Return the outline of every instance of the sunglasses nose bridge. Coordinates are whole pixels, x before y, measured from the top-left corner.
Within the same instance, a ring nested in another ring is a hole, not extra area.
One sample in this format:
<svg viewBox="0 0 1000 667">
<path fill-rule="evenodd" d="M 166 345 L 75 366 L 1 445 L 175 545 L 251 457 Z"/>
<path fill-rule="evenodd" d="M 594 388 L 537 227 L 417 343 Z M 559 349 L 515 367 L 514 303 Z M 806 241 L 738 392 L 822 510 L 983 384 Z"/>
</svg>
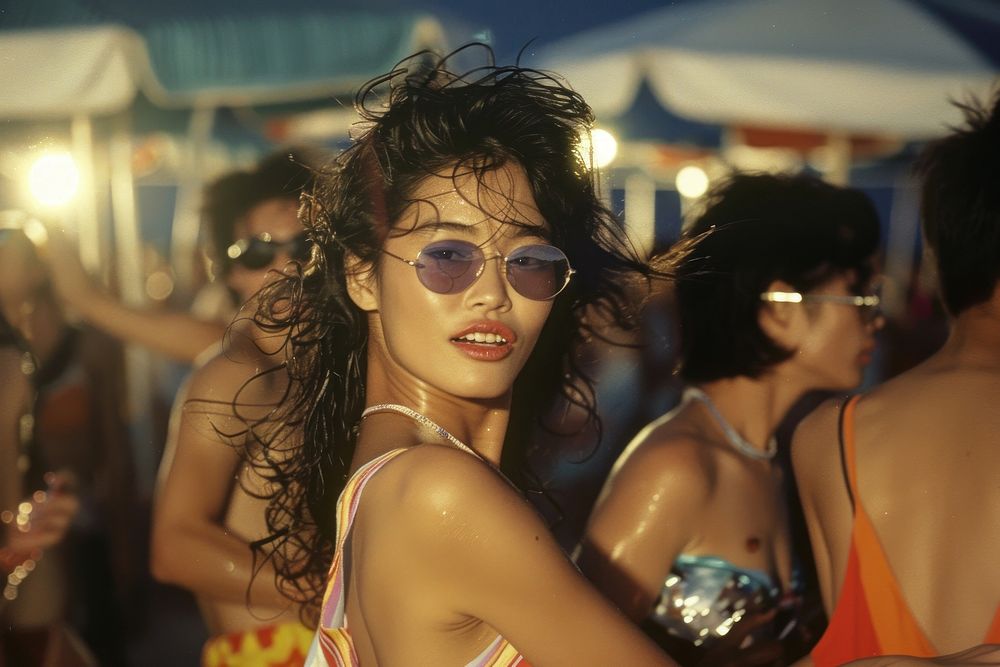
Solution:
<svg viewBox="0 0 1000 667">
<path fill-rule="evenodd" d="M 466 289 L 467 289 L 474 300 L 500 304 L 505 304 L 510 302 L 508 290 L 512 288 L 509 278 L 506 274 L 506 258 L 499 252 L 495 252 L 489 255 L 482 253 L 482 258 L 479 263 L 472 281 Z M 490 276 L 484 276 L 489 262 L 494 259 L 498 260 L 494 274 Z"/>
<path fill-rule="evenodd" d="M 497 266 L 501 273 L 506 273 L 506 258 L 499 252 L 494 252 L 492 255 L 486 255 L 485 253 L 481 253 L 482 257 L 475 275 L 475 279 L 478 280 L 482 275 L 486 269 L 487 263 L 494 259 L 499 260 Z"/>
</svg>

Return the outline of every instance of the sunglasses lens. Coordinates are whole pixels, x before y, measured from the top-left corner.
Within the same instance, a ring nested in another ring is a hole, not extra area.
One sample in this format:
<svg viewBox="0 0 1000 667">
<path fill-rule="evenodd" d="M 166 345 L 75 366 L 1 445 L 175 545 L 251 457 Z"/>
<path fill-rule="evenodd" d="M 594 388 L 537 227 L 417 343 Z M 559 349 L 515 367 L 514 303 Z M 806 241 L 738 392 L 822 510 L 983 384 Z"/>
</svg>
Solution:
<svg viewBox="0 0 1000 667">
<path fill-rule="evenodd" d="M 434 242 L 425 247 L 417 257 L 415 268 L 420 281 L 427 289 L 440 294 L 455 294 L 463 291 L 475 282 L 483 269 L 485 258 L 481 248 L 469 242 L 453 240 Z M 517 248 L 506 259 L 506 276 L 511 287 L 521 295 L 532 300 L 547 300 L 556 296 L 566 285 L 571 272 L 568 259 L 562 251 L 550 245 L 531 245 Z"/>
<path fill-rule="evenodd" d="M 471 243 L 460 241 L 441 241 L 429 245 L 422 250 L 417 258 L 416 269 L 420 281 L 427 289 L 440 294 L 455 294 L 468 288 L 477 278 L 484 263 L 484 256 L 480 248 Z"/>
<path fill-rule="evenodd" d="M 507 277 L 510 284 L 518 293 L 527 298 L 535 300 L 547 300 L 556 296 L 566 286 L 570 268 L 568 259 L 564 253 L 556 247 L 548 245 L 532 245 L 518 248 L 507 257 Z"/>
<path fill-rule="evenodd" d="M 258 270 L 266 267 L 273 263 L 281 250 L 286 251 L 289 259 L 302 262 L 308 260 L 311 254 L 312 244 L 307 234 L 303 233 L 281 244 L 257 238 L 241 241 L 233 246 L 237 251 L 234 261 L 246 268 L 252 270 Z"/>
<path fill-rule="evenodd" d="M 242 251 L 235 260 L 244 267 L 248 269 L 255 270 L 263 268 L 269 265 L 274 259 L 276 255 L 275 247 L 270 243 L 255 238 L 250 240 L 242 247 Z"/>
<path fill-rule="evenodd" d="M 288 249 L 290 258 L 297 261 L 307 261 L 310 257 L 312 244 L 307 234 L 301 234 L 290 241 Z"/>
</svg>

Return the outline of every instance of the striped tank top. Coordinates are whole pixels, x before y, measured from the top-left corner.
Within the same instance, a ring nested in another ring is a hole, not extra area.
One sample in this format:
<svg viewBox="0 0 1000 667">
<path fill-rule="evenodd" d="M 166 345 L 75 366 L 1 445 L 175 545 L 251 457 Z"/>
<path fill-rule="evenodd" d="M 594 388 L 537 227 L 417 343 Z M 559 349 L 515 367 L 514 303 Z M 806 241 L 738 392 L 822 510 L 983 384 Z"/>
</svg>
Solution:
<svg viewBox="0 0 1000 667">
<path fill-rule="evenodd" d="M 320 621 L 304 667 L 356 667 L 360 665 L 348 628 L 345 589 L 346 578 L 343 566 L 345 545 L 366 484 L 385 464 L 406 450 L 402 448 L 387 452 L 362 466 L 348 481 L 337 502 L 337 531 L 336 546 L 321 609 Z M 500 635 L 474 659 L 465 667 L 530 667 L 526 660 Z"/>
</svg>

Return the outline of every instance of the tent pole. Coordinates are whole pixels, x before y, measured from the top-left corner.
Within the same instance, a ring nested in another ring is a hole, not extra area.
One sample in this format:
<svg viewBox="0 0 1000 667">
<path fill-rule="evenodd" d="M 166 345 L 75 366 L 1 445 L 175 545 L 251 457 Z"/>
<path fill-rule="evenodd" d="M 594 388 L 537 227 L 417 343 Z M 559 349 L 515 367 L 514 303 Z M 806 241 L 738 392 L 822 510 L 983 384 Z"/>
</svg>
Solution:
<svg viewBox="0 0 1000 667">
<path fill-rule="evenodd" d="M 197 250 L 200 228 L 200 216 L 199 211 L 204 173 L 205 153 L 212 134 L 216 110 L 214 106 L 194 108 L 189 123 L 182 170 L 178 185 L 171 231 L 171 263 L 175 271 L 178 286 L 182 292 L 188 293 L 193 289 L 196 272 Z"/>
<path fill-rule="evenodd" d="M 655 206 L 656 184 L 650 177 L 643 173 L 636 173 L 626 177 L 624 185 L 625 190 L 624 217 L 629 236 L 640 254 L 644 258 L 648 257 L 655 244 Z"/>
<path fill-rule="evenodd" d="M 831 184 L 844 187 L 849 185 L 852 154 L 850 136 L 842 132 L 831 132 L 828 136 L 827 144 L 826 179 Z"/>
<path fill-rule="evenodd" d="M 110 179 L 115 238 L 115 255 L 119 293 L 124 303 L 133 306 L 142 306 L 145 302 L 145 273 L 142 260 L 142 245 L 136 207 L 132 163 L 131 116 L 126 112 L 115 119 L 110 142 Z M 127 390 L 127 411 L 134 457 L 137 488 L 142 497 L 151 497 L 157 464 L 153 443 L 151 410 L 152 394 L 151 388 L 152 366 L 150 354 L 144 347 L 128 343 L 125 347 L 125 379 Z"/>
<path fill-rule="evenodd" d="M 75 209 L 80 258 L 83 264 L 91 273 L 97 273 L 101 265 L 99 216 L 98 216 L 97 193 L 95 189 L 94 165 L 93 126 L 90 116 L 78 115 L 73 117 L 71 124 L 71 140 L 74 158 L 80 174 L 79 204 Z"/>
</svg>

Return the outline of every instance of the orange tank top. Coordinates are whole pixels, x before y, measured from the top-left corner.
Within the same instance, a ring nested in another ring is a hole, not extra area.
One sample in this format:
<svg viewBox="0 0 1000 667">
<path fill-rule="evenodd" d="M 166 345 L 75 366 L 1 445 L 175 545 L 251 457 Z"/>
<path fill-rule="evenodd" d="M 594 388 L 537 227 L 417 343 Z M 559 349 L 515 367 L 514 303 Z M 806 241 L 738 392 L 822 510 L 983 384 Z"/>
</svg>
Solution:
<svg viewBox="0 0 1000 667">
<path fill-rule="evenodd" d="M 840 428 L 841 454 L 849 491 L 854 505 L 854 517 L 848 562 L 840 595 L 826 631 L 810 655 L 816 667 L 841 665 L 854 660 L 873 656 L 899 654 L 920 657 L 933 657 L 939 654 L 921 629 L 908 607 L 858 493 L 855 464 L 854 411 L 860 396 L 854 396 L 845 405 L 841 414 Z M 1000 643 L 1000 605 L 998 607 L 983 643 Z"/>
</svg>

